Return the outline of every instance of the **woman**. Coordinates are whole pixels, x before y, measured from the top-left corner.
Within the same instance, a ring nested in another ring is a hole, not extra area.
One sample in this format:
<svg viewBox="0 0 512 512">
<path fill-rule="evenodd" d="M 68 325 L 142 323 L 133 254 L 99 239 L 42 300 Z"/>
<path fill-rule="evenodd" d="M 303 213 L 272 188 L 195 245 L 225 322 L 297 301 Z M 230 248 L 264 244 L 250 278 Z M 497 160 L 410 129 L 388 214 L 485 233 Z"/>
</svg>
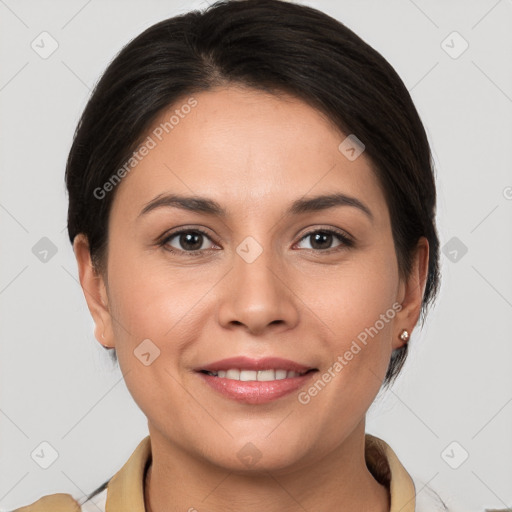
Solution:
<svg viewBox="0 0 512 512">
<path fill-rule="evenodd" d="M 276 0 L 220 1 L 202 12 L 193 12 L 157 23 L 128 44 L 112 62 L 97 85 L 79 123 L 67 163 L 66 178 L 69 195 L 68 231 L 78 263 L 80 281 L 94 322 L 96 339 L 117 358 L 130 393 L 148 419 L 149 433 L 120 471 L 81 504 L 81 510 L 177 511 L 369 510 L 379 512 L 446 510 L 440 499 L 418 487 L 386 442 L 365 433 L 365 415 L 381 386 L 391 384 L 403 365 L 414 328 L 434 298 L 438 287 L 438 240 L 435 224 L 435 187 L 429 144 L 421 121 L 404 84 L 383 57 L 342 24 L 315 9 Z M 49 495 L 23 510 L 80 510 L 80 506 L 70 495 Z"/>
</svg>

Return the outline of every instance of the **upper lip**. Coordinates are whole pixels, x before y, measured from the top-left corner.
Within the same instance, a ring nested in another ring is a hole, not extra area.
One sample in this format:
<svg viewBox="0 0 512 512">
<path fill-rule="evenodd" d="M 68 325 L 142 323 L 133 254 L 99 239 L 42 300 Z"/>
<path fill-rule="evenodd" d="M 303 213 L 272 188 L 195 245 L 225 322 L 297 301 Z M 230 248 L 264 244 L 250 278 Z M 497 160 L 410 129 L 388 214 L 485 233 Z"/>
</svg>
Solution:
<svg viewBox="0 0 512 512">
<path fill-rule="evenodd" d="M 196 368 L 196 371 L 209 371 L 213 372 L 222 371 L 226 371 L 230 369 L 257 370 L 281 369 L 289 371 L 294 371 L 298 373 L 302 373 L 315 368 L 301 364 L 297 362 L 277 357 L 268 357 L 257 359 L 245 356 L 239 356 L 221 360 Z"/>
</svg>

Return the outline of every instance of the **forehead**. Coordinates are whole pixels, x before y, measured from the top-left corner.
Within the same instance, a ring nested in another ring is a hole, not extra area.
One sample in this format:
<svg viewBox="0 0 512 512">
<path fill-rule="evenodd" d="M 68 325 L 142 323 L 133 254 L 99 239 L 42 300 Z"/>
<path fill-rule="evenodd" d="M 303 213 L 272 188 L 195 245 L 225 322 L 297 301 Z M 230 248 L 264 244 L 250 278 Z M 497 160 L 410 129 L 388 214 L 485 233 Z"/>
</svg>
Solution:
<svg viewBox="0 0 512 512">
<path fill-rule="evenodd" d="M 364 153 L 351 162 L 338 147 L 348 136 L 339 131 L 322 113 L 295 97 L 284 94 L 276 95 L 243 87 L 231 86 L 185 96 L 160 114 L 146 134 L 141 147 L 148 146 L 143 155 L 124 177 L 116 192 L 114 207 L 118 208 L 126 204 L 139 209 L 158 194 L 173 193 L 207 196 L 225 205 L 228 212 L 243 209 L 247 212 L 275 207 L 304 196 L 335 191 L 358 197 L 372 204 L 372 209 L 385 207 L 384 200 L 370 161 Z"/>
</svg>

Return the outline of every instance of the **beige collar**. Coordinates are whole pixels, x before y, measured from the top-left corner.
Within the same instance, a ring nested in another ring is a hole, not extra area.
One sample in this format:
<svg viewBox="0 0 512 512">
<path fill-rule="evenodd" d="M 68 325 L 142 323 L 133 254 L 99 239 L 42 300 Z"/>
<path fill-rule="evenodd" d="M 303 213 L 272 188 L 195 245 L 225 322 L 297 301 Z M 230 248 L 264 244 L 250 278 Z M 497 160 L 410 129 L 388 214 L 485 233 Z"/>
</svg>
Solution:
<svg viewBox="0 0 512 512">
<path fill-rule="evenodd" d="M 377 480 L 390 488 L 391 500 L 390 512 L 415 512 L 415 490 L 413 481 L 389 445 L 377 437 L 366 434 L 365 458 L 368 467 Z M 145 512 L 144 499 L 144 488 L 145 472 L 151 461 L 151 449 L 150 436 L 146 436 L 139 444 L 126 463 L 111 479 L 107 488 L 106 512 L 124 512 L 128 509 L 132 512 Z"/>
</svg>

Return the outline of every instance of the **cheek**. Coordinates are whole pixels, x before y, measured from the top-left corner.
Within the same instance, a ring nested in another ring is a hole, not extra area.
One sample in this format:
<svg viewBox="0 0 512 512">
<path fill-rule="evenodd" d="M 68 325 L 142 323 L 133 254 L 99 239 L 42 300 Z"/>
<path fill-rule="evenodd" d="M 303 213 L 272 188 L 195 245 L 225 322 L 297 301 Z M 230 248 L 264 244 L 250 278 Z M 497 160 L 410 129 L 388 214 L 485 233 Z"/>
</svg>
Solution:
<svg viewBox="0 0 512 512">
<path fill-rule="evenodd" d="M 116 350 L 120 367 L 131 395 L 142 411 L 148 418 L 165 423 L 176 408 L 186 410 L 186 397 L 176 377 L 185 344 L 183 331 L 190 330 L 189 317 L 193 305 L 197 300 L 193 300 L 197 294 L 193 285 L 186 288 L 171 280 L 162 269 L 153 268 L 142 260 L 130 259 L 128 251 L 122 257 L 118 255 L 118 263 L 109 274 L 109 296 L 111 302 Z"/>
<path fill-rule="evenodd" d="M 116 235 L 124 230 L 118 229 L 111 236 L 109 259 L 109 296 L 112 300 L 113 312 L 119 322 L 113 322 L 117 340 L 131 344 L 150 338 L 160 339 L 163 333 L 169 332 L 181 318 L 185 317 L 194 302 L 194 297 L 200 293 L 198 280 L 191 277 L 190 271 L 186 269 L 173 269 L 166 265 L 164 260 L 159 254 L 160 249 L 151 249 L 151 253 L 143 250 L 140 242 L 123 240 L 122 236 Z"/>
<path fill-rule="evenodd" d="M 385 254 L 371 254 L 355 258 L 334 272 L 325 274 L 316 278 L 314 288 L 309 282 L 303 281 L 305 287 L 297 293 L 304 297 L 308 297 L 308 305 L 316 316 L 326 327 L 326 333 L 331 339 L 340 340 L 340 349 L 349 340 L 357 338 L 360 333 L 364 333 L 378 321 L 378 329 L 384 337 L 389 335 L 396 312 L 392 305 L 396 302 L 399 280 L 397 264 L 394 252 L 384 251 L 378 251 Z M 385 319 L 384 324 L 380 321 L 381 315 L 385 315 Z"/>
<path fill-rule="evenodd" d="M 312 300 L 316 304 L 314 314 L 323 321 L 315 323 L 322 329 L 323 348 L 329 355 L 329 359 L 313 381 L 298 397 L 299 401 L 310 413 L 319 428 L 324 424 L 326 439 L 338 439 L 340 431 L 350 431 L 365 415 L 381 386 L 390 360 L 393 328 L 397 311 L 396 295 L 398 276 L 396 265 L 391 257 L 384 266 L 375 260 L 366 264 L 359 263 L 351 269 L 340 273 L 339 281 L 334 287 L 332 277 L 324 281 L 330 293 L 319 293 L 319 287 Z"/>
<path fill-rule="evenodd" d="M 137 379 L 137 388 L 151 388 L 154 396 L 155 381 L 162 381 L 157 384 L 160 389 L 172 387 L 174 382 L 167 372 L 178 374 L 181 366 L 186 362 L 190 344 L 203 335 L 205 321 L 210 315 L 205 311 L 212 306 L 207 293 L 222 276 L 224 271 L 218 274 L 211 269 L 191 272 L 190 268 L 171 268 L 160 261 L 156 263 L 150 262 L 141 254 L 131 254 L 129 248 L 122 254 L 118 254 L 118 262 L 109 274 L 109 296 L 111 300 L 114 334 L 119 363 L 122 369 L 131 371 L 132 380 Z M 150 352 L 146 359 L 156 357 L 149 367 L 145 367 L 139 356 Z M 132 394 L 136 395 L 140 392 L 135 388 Z"/>
<path fill-rule="evenodd" d="M 378 390 L 386 372 L 391 354 L 393 329 L 397 313 L 401 306 L 396 302 L 399 279 L 396 257 L 392 246 L 384 245 L 381 251 L 373 251 L 353 260 L 334 275 L 329 273 L 315 281 L 314 291 L 303 289 L 301 293 L 309 298 L 309 305 L 314 314 L 314 321 L 321 330 L 325 351 L 330 354 L 330 361 L 326 364 L 337 377 L 332 379 L 334 385 L 330 388 L 344 395 L 344 400 L 356 399 L 370 402 Z M 349 397 L 342 390 L 350 390 Z"/>
</svg>

